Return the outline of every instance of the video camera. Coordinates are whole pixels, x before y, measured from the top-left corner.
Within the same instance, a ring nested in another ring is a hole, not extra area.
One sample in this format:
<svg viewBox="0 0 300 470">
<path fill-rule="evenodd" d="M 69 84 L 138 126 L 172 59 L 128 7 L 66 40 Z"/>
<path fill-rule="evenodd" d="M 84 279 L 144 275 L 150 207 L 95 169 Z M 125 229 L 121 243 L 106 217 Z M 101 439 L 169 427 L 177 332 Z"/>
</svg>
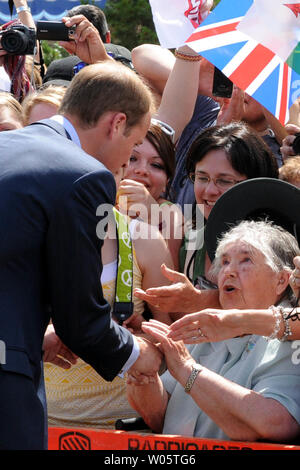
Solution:
<svg viewBox="0 0 300 470">
<path fill-rule="evenodd" d="M 36 40 L 68 41 L 73 40 L 76 28 L 76 26 L 66 27 L 64 23 L 59 21 L 37 21 L 36 26 L 37 29 L 31 28 L 21 24 L 12 25 L 7 29 L 0 32 L 0 36 L 2 49 L 11 55 L 33 55 L 35 52 L 35 48 Z"/>
</svg>

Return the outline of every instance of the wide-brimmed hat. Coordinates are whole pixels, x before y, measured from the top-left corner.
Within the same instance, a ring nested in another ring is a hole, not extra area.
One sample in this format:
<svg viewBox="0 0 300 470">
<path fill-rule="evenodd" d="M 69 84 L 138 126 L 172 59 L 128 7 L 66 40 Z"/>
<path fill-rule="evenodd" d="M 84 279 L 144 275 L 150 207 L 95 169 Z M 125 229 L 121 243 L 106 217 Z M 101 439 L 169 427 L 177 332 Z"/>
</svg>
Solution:
<svg viewBox="0 0 300 470">
<path fill-rule="evenodd" d="M 205 229 L 205 245 L 210 259 L 213 260 L 218 242 L 222 234 L 243 220 L 262 220 L 267 219 L 282 227 L 294 235 L 300 244 L 300 189 L 289 183 L 278 179 L 266 178 L 256 178 L 244 181 L 236 185 L 222 195 L 215 204 L 208 218 Z"/>
<path fill-rule="evenodd" d="M 51 85 L 62 86 L 68 87 L 71 81 L 74 76 L 74 66 L 78 64 L 82 60 L 75 56 L 69 56 L 64 58 L 53 60 L 49 65 L 46 73 L 43 79 L 43 85 L 47 84 L 47 86 L 51 84 Z"/>
<path fill-rule="evenodd" d="M 105 48 L 107 53 L 116 60 L 121 62 L 123 64 L 132 69 L 134 69 L 132 62 L 131 52 L 125 47 L 120 45 L 109 43 L 105 43 L 104 46 Z"/>
</svg>

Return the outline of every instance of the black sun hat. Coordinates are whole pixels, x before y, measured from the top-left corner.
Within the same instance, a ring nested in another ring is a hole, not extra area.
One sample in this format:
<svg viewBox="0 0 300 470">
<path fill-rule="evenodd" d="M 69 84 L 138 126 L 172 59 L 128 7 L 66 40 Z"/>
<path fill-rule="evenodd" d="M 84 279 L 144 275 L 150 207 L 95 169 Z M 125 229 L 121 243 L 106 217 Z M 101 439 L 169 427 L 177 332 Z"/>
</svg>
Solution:
<svg viewBox="0 0 300 470">
<path fill-rule="evenodd" d="M 205 228 L 205 244 L 210 260 L 214 259 L 216 249 L 218 241 L 222 234 L 243 220 L 262 220 L 267 219 L 282 227 L 295 236 L 300 244 L 300 189 L 289 183 L 278 179 L 268 178 L 257 178 L 244 181 L 236 185 L 222 195 L 215 204 L 208 218 Z"/>
<path fill-rule="evenodd" d="M 50 63 L 48 67 L 45 75 L 43 79 L 43 86 L 53 85 L 62 86 L 68 87 L 70 84 L 74 76 L 74 66 L 82 62 L 80 58 L 76 56 L 67 56 L 67 57 L 55 60 Z M 128 49 L 123 46 L 118 45 L 109 43 L 105 43 L 104 46 L 108 54 L 116 60 L 120 62 L 133 70 L 134 68 L 131 59 L 131 53 Z"/>
<path fill-rule="evenodd" d="M 47 86 L 51 84 L 51 85 L 62 86 L 68 87 L 74 75 L 74 69 L 73 71 L 74 66 L 78 64 L 81 60 L 76 56 L 68 56 L 68 57 L 57 59 L 51 62 L 48 67 L 45 75 L 43 79 L 43 85 L 47 84 Z"/>
</svg>

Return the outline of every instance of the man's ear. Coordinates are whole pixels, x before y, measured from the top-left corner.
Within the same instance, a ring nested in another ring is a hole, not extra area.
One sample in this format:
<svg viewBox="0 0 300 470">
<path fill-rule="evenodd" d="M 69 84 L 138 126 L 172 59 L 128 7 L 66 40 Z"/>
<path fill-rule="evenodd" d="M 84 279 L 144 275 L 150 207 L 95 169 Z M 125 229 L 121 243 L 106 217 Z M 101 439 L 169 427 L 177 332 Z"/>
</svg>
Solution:
<svg viewBox="0 0 300 470">
<path fill-rule="evenodd" d="M 120 112 L 116 112 L 111 115 L 111 119 L 109 124 L 109 137 L 112 138 L 116 136 L 124 135 L 126 128 L 127 121 L 127 117 L 125 113 Z"/>
<path fill-rule="evenodd" d="M 109 31 L 107 31 L 105 35 L 105 43 L 111 43 L 111 32 Z"/>
</svg>

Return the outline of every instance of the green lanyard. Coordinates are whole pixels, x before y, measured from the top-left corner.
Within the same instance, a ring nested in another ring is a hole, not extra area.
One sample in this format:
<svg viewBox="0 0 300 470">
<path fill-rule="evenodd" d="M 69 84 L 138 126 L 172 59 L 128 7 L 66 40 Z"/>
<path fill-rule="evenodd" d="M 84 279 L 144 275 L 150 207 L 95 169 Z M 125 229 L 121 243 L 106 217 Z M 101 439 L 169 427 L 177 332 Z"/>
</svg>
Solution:
<svg viewBox="0 0 300 470">
<path fill-rule="evenodd" d="M 113 314 L 121 325 L 125 319 L 132 315 L 134 306 L 132 299 L 133 275 L 133 258 L 132 243 L 127 218 L 114 208 L 113 209 L 115 218 L 118 243 L 118 261 L 115 294 L 115 299 L 113 309 Z"/>
</svg>

